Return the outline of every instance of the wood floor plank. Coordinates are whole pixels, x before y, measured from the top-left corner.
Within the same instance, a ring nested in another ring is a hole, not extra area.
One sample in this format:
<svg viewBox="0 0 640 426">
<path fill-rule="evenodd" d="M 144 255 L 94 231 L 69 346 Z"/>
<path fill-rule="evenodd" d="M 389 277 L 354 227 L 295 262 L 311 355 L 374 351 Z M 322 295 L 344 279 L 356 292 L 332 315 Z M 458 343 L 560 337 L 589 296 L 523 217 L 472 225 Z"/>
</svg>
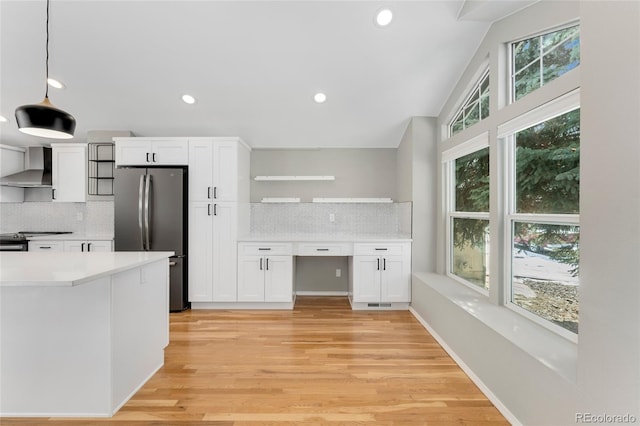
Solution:
<svg viewBox="0 0 640 426">
<path fill-rule="evenodd" d="M 299 297 L 293 311 L 188 311 L 171 315 L 170 344 L 166 351 L 165 364 L 114 417 L 107 419 L 21 419 L 1 418 L 0 424 L 130 425 L 183 424 L 218 425 L 318 424 L 365 425 L 508 425 L 507 421 L 408 311 L 352 311 L 345 297 Z"/>
</svg>

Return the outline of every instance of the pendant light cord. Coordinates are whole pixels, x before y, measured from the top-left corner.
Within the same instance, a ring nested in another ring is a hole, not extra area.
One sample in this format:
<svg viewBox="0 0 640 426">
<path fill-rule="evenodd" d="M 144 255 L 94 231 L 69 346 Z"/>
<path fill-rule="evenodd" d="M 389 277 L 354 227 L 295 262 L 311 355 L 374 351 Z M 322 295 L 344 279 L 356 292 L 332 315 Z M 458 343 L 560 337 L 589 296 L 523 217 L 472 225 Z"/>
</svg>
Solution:
<svg viewBox="0 0 640 426">
<path fill-rule="evenodd" d="M 48 85 L 49 73 L 49 16 L 50 2 L 51 1 L 47 0 L 46 5 L 47 9 L 46 10 L 46 65 L 45 63 L 46 76 L 45 87 L 46 85 L 45 94 L 45 99 L 48 99 L 48 91 L 49 83 Z"/>
</svg>

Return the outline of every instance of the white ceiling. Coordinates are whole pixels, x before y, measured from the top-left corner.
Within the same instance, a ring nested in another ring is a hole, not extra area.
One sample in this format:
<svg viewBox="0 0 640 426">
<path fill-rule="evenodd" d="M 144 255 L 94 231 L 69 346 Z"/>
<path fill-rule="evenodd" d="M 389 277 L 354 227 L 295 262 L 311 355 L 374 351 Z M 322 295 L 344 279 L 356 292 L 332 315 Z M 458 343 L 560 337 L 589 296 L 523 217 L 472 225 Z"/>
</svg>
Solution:
<svg viewBox="0 0 640 426">
<path fill-rule="evenodd" d="M 515 1 L 246 1 L 96 1 L 52 0 L 50 23 L 50 76 L 65 82 L 64 90 L 49 89 L 49 96 L 54 105 L 74 115 L 78 124 L 73 142 L 84 142 L 89 130 L 132 130 L 136 136 L 239 136 L 255 147 L 397 147 L 411 116 L 437 116 L 492 21 L 531 2 Z M 41 101 L 44 96 L 45 28 L 46 1 L 0 0 L 0 113 L 10 121 L 0 124 L 0 143 L 25 146 L 53 142 L 19 133 L 13 114 L 17 106 Z M 374 13 L 384 5 L 392 8 L 395 18 L 388 28 L 374 26 Z M 326 92 L 328 99 L 323 105 L 311 100 L 316 91 Z M 186 92 L 198 98 L 195 105 L 187 105 L 179 99 Z"/>
</svg>

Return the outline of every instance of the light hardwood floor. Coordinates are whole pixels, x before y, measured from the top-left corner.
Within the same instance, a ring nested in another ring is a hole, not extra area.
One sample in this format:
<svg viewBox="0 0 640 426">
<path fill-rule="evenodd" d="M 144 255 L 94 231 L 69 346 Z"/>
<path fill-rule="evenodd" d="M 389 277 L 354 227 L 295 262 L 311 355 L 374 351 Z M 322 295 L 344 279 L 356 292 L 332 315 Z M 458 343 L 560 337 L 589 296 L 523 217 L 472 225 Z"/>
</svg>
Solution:
<svg viewBox="0 0 640 426">
<path fill-rule="evenodd" d="M 171 342 L 166 351 L 165 365 L 112 419 L 0 419 L 0 425 L 23 424 L 117 425 L 168 424 L 240 425 L 285 423 L 292 424 L 461 425 L 509 425 L 504 418 L 420 324 L 406 311 L 353 312 L 345 298 L 298 297 L 294 311 L 188 311 L 171 315 Z"/>
</svg>

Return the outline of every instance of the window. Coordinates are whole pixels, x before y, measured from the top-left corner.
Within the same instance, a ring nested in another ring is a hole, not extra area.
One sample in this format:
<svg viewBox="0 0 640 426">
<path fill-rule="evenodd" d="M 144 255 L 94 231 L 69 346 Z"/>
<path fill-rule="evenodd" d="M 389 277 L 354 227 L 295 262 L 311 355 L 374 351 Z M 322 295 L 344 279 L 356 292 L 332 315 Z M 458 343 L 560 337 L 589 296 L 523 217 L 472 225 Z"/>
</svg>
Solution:
<svg viewBox="0 0 640 426">
<path fill-rule="evenodd" d="M 455 278 L 473 287 L 488 290 L 489 286 L 489 176 L 489 158 L 488 135 L 484 134 L 464 145 L 466 149 L 452 154 L 446 165 L 448 169 L 450 192 L 449 211 L 448 215 L 449 237 L 448 273 Z"/>
<path fill-rule="evenodd" d="M 568 111 L 516 132 L 507 138 L 509 151 L 508 202 L 508 250 L 510 254 L 508 306 L 545 320 L 568 332 L 578 334 L 578 292 L 579 286 L 578 271 L 580 234 L 579 229 L 579 195 L 580 119 L 579 108 Z"/>
<path fill-rule="evenodd" d="M 512 60 L 512 99 L 517 100 L 529 93 L 541 87 L 550 81 L 564 74 L 580 64 L 580 38 L 579 25 L 567 28 L 519 41 L 511 44 Z"/>
<path fill-rule="evenodd" d="M 449 127 L 449 134 L 452 136 L 469 127 L 479 121 L 489 116 L 489 73 L 487 70 L 482 76 L 479 81 L 474 87 L 467 99 L 456 114 Z"/>
</svg>

